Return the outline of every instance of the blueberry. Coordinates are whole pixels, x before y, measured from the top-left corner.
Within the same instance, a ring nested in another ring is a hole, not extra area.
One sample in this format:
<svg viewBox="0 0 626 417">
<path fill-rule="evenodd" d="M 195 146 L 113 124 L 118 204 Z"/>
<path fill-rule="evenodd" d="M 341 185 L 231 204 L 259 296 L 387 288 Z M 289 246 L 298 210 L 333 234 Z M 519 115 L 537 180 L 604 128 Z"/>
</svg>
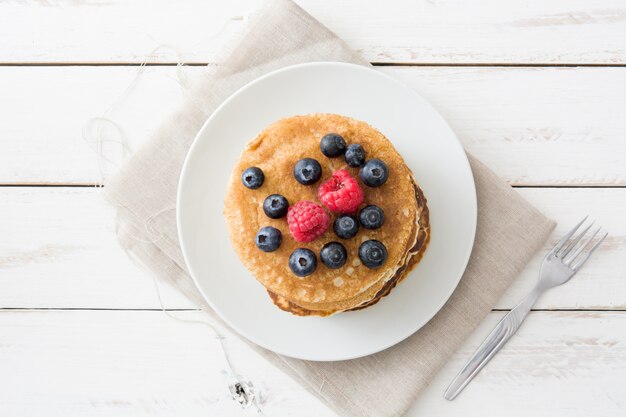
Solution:
<svg viewBox="0 0 626 417">
<path fill-rule="evenodd" d="M 314 159 L 310 158 L 304 158 L 297 162 L 294 168 L 294 176 L 298 182 L 304 185 L 310 185 L 315 183 L 321 178 L 322 174 L 322 169 L 318 161 Z"/>
<path fill-rule="evenodd" d="M 265 214 L 269 217 L 273 219 L 277 219 L 285 216 L 287 213 L 289 205 L 288 200 L 283 196 L 279 194 L 271 194 L 264 200 L 263 207 Z"/>
<path fill-rule="evenodd" d="M 359 257 L 363 264 L 369 268 L 373 269 L 379 267 L 384 264 L 387 258 L 387 252 L 386 248 L 380 241 L 374 240 L 367 240 L 360 245 L 359 250 Z"/>
<path fill-rule="evenodd" d="M 339 268 L 345 264 L 347 260 L 347 252 L 345 248 L 341 243 L 337 242 L 330 242 L 323 246 L 320 252 L 320 259 L 328 268 L 335 269 Z"/>
<path fill-rule="evenodd" d="M 261 228 L 255 237 L 255 243 L 259 249 L 265 252 L 272 252 L 278 249 L 281 244 L 282 240 L 282 236 L 281 232 L 277 229 L 270 226 L 266 226 Z"/>
<path fill-rule="evenodd" d="M 332 158 L 340 156 L 346 151 L 346 143 L 343 137 L 335 133 L 330 133 L 321 138 L 320 147 L 322 153 L 326 156 Z"/>
<path fill-rule="evenodd" d="M 357 220 L 354 216 L 346 215 L 341 215 L 334 220 L 333 227 L 334 231 L 337 236 L 343 239 L 348 239 L 354 237 L 357 233 L 359 229 L 359 224 Z"/>
<path fill-rule="evenodd" d="M 368 186 L 372 187 L 376 187 L 380 186 L 385 183 L 388 177 L 388 169 L 386 164 L 382 160 L 378 159 L 371 159 L 366 162 L 364 166 L 360 170 L 360 177 L 363 182 Z"/>
<path fill-rule="evenodd" d="M 344 157 L 347 164 L 352 167 L 358 167 L 362 166 L 365 162 L 365 152 L 362 146 L 358 144 L 352 144 L 347 147 Z"/>
<path fill-rule="evenodd" d="M 368 205 L 360 211 L 359 215 L 359 219 L 362 226 L 367 229 L 376 229 L 382 226 L 384 222 L 384 211 L 380 208 L 374 205 Z"/>
<path fill-rule="evenodd" d="M 298 248 L 291 253 L 289 260 L 289 264 L 290 268 L 295 275 L 303 277 L 312 274 L 315 270 L 317 266 L 317 260 L 316 256 L 314 252 L 308 249 L 304 248 Z"/>
<path fill-rule="evenodd" d="M 250 167 L 243 171 L 241 178 L 243 185 L 251 189 L 257 189 L 261 187 L 264 181 L 264 173 L 260 168 L 256 167 Z"/>
</svg>

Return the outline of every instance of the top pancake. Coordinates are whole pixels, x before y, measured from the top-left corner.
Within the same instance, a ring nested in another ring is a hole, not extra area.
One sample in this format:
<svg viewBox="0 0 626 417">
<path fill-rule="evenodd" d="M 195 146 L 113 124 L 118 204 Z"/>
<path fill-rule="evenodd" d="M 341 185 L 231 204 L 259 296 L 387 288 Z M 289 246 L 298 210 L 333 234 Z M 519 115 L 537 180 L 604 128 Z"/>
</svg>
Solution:
<svg viewBox="0 0 626 417">
<path fill-rule="evenodd" d="M 270 291 L 291 301 L 309 303 L 332 303 L 353 297 L 365 291 L 383 278 L 389 279 L 403 263 L 414 229 L 417 207 L 411 172 L 388 140 L 378 131 L 364 122 L 333 114 L 311 114 L 283 119 L 269 126 L 247 145 L 233 170 L 225 199 L 225 216 L 233 246 L 246 268 Z M 366 195 L 362 205 L 375 204 L 384 210 L 385 222 L 381 228 L 374 230 L 361 229 L 353 239 L 340 239 L 333 233 L 332 224 L 337 215 L 330 212 L 331 227 L 313 242 L 301 243 L 294 240 L 288 230 L 286 218 L 270 219 L 264 214 L 262 206 L 264 199 L 271 194 L 282 194 L 292 204 L 305 199 L 319 204 L 317 191 L 320 184 L 328 179 L 337 169 L 347 169 L 358 181 Z M 357 168 L 349 168 L 343 158 L 328 158 L 320 152 L 320 138 L 329 133 L 339 133 L 348 144 L 357 143 L 364 147 L 367 159 L 378 158 L 384 161 L 389 169 L 389 178 L 385 184 L 376 188 L 367 187 L 360 180 Z M 386 263 L 378 269 L 369 269 L 361 263 L 358 257 L 358 248 L 362 242 L 369 239 L 379 240 L 387 247 L 388 255 Z M 288 261 L 290 254 L 298 247 L 310 248 L 318 257 L 318 265 L 314 273 L 306 277 L 297 277 L 289 268 Z M 317 159 L 322 167 L 322 179 L 309 187 L 298 183 L 293 176 L 293 168 L 297 161 L 306 157 Z M 344 266 L 334 270 L 326 267 L 319 259 L 321 246 L 331 241 L 339 241 L 347 248 L 348 260 Z M 273 226 L 282 232 L 283 238 L 280 249 L 267 253 L 257 249 L 254 240 L 257 231 L 264 226 Z M 251 166 L 262 168 L 266 180 L 258 190 L 247 189 L 241 182 L 241 172 Z"/>
</svg>

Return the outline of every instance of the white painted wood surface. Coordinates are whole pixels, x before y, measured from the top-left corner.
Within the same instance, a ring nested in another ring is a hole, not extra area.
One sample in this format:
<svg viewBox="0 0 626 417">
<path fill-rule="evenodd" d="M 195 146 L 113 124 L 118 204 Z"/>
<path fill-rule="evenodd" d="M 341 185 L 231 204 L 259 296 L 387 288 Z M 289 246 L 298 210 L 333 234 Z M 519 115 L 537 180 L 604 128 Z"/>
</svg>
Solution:
<svg viewBox="0 0 626 417">
<path fill-rule="evenodd" d="M 591 64 L 622 64 L 626 62 L 626 5 L 620 0 L 552 0 L 539 2 L 486 0 L 476 3 L 459 0 L 434 1 L 424 0 L 389 0 L 382 4 L 376 1 L 350 0 L 335 1 L 297 0 L 300 5 L 372 61 L 381 62 L 472 64 L 478 63 Z M 0 49 L 4 62 L 23 63 L 64 63 L 68 62 L 111 63 L 142 62 L 149 51 L 161 44 L 174 45 L 187 62 L 210 62 L 224 40 L 244 23 L 241 18 L 262 0 L 239 0 L 226 2 L 219 0 L 189 0 L 182 2 L 155 2 L 147 0 L 129 2 L 96 0 L 70 3 L 59 1 L 42 2 L 36 5 L 11 2 L 0 2 Z M 163 49 L 154 53 L 153 60 L 159 62 L 177 62 L 181 59 L 176 51 Z"/>
<path fill-rule="evenodd" d="M 0 308 L 53 308 L 160 309 L 150 275 L 133 264 L 116 242 L 114 211 L 101 197 L 100 189 L 68 187 L 0 187 L 0 218 L 12 220 L 3 225 L 3 235 L 12 239 L 0 239 Z M 536 283 L 538 267 L 544 254 L 584 213 L 590 213 L 612 233 L 591 262 L 567 285 L 554 289 L 541 298 L 536 307 L 542 309 L 565 309 L 626 310 L 626 244 L 626 223 L 623 218 L 626 205 L 626 188 L 585 189 L 521 188 L 519 192 L 544 213 L 560 223 L 542 252 L 537 254 L 519 278 L 494 308 L 511 309 Z M 175 290 L 164 285 L 161 290 L 165 306 L 174 309 L 197 308 Z"/>
<path fill-rule="evenodd" d="M 626 185 L 626 68 L 603 68 L 383 67 L 384 71 L 403 80 L 430 101 L 447 119 L 467 149 L 513 185 Z M 90 118 L 102 115 L 126 89 L 138 72 L 136 67 L 38 67 L 0 67 L 0 113 L 13 115 L 1 121 L 0 150 L 0 182 L 15 184 L 92 184 L 100 180 L 95 154 L 82 138 L 82 127 Z M 180 71 L 173 67 L 148 67 L 121 105 L 115 106 L 110 115 L 122 128 L 130 145 L 137 148 L 184 97 L 184 90 L 179 83 L 179 76 L 199 76 L 205 69 L 191 66 Z"/>
<path fill-rule="evenodd" d="M 505 348 L 500 352 L 455 401 L 449 402 L 443 399 L 442 394 L 449 383 L 477 347 L 493 328 L 501 315 L 493 312 L 451 359 L 417 401 L 410 413 L 410 417 L 431 416 L 497 417 L 502 416 L 537 417 L 574 416 L 623 416 L 626 409 L 623 381 L 626 374 L 626 366 L 623 336 L 626 328 L 626 312 L 531 312 L 522 327 Z"/>
<path fill-rule="evenodd" d="M 245 25 L 245 14 L 262 0 L 159 2 L 98 1 L 0 2 L 0 175 L 0 370 L 0 416 L 236 416 L 255 415 L 238 409 L 225 393 L 220 349 L 206 327 L 172 321 L 159 308 L 151 277 L 131 262 L 116 243 L 113 214 L 98 189 L 82 187 L 100 181 L 95 157 L 80 135 L 85 120 L 103 114 L 134 78 L 138 63 L 212 62 L 221 44 Z M 521 192 L 533 204 L 560 223 L 550 243 L 584 213 L 593 214 L 612 234 L 588 266 L 568 284 L 545 294 L 529 317 L 522 329 L 455 402 L 445 402 L 441 395 L 447 383 L 503 313 L 494 310 L 418 399 L 409 416 L 626 416 L 626 118 L 626 6 L 622 0 L 481 1 L 388 0 L 296 1 L 371 61 L 388 65 L 379 69 L 401 79 L 429 99 L 448 120 L 465 146 Z M 150 66 L 121 106 L 110 114 L 136 149 L 178 104 L 183 94 L 174 67 Z M 231 335 L 227 340 L 236 366 L 260 385 L 266 416 L 334 416 L 325 406 Z M 535 282 L 540 252 L 494 308 L 510 309 Z M 195 306 L 173 289 L 161 286 L 164 303 L 182 317 L 201 317 Z M 189 76 L 202 72 L 202 66 L 184 69 Z"/>
<path fill-rule="evenodd" d="M 242 412 L 232 403 L 224 389 L 223 364 L 216 341 L 204 326 L 178 323 L 156 311 L 6 311 L 0 313 L 0 326 L 3 330 L 0 354 L 3 372 L 0 415 L 68 417 L 101 416 L 253 416 L 254 411 Z M 453 402 L 444 401 L 441 394 L 449 381 L 503 313 L 494 311 L 481 325 L 449 362 L 416 403 L 409 416 L 526 417 L 530 416 L 607 417 L 622 416 L 626 405 L 622 376 L 626 371 L 626 312 L 532 312 L 519 332 L 461 396 Z M 234 362 L 254 380 L 265 395 L 263 408 L 267 416 L 292 416 L 307 417 L 334 416 L 332 412 L 235 337 L 227 336 L 228 347 Z M 176 312 L 177 316 L 184 318 L 202 318 L 199 312 Z"/>
</svg>

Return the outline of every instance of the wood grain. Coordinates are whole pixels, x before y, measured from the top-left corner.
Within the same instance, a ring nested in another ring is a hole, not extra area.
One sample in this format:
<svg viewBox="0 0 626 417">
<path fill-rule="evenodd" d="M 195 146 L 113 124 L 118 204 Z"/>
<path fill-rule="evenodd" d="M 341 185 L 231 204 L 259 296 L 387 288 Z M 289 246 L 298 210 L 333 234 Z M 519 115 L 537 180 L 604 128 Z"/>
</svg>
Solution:
<svg viewBox="0 0 626 417">
<path fill-rule="evenodd" d="M 0 187 L 0 216 L 8 221 L 2 221 L 0 245 L 0 306 L 4 308 L 55 308 L 59 307 L 84 308 L 128 308 L 133 309 L 160 308 L 151 274 L 134 264 L 117 243 L 115 235 L 115 213 L 102 198 L 99 190 L 86 188 L 40 188 L 36 187 L 16 188 Z M 197 308 L 175 290 L 163 284 L 161 290 L 165 306 L 169 308 Z"/>
<path fill-rule="evenodd" d="M 227 397 L 219 346 L 206 327 L 169 320 L 159 309 L 151 276 L 129 260 L 116 242 L 114 215 L 96 188 L 1 187 L 7 184 L 94 184 L 102 180 L 94 153 L 80 135 L 87 119 L 102 115 L 134 79 L 138 63 L 213 63 L 222 44 L 242 29 L 248 14 L 263 0 L 193 0 L 171 3 L 142 0 L 132 2 L 92 0 L 67 2 L 51 1 L 31 3 L 0 2 L 0 211 L 0 366 L 5 376 L 0 383 L 0 415 L 13 416 L 250 416 Z M 543 252 L 582 215 L 588 212 L 610 231 L 610 237 L 590 262 L 570 283 L 544 294 L 536 308 L 595 310 L 531 312 L 522 329 L 454 403 L 442 398 L 445 387 L 503 313 L 492 312 L 420 396 L 409 416 L 552 417 L 622 416 L 626 407 L 626 226 L 624 219 L 626 187 L 626 7 L 621 0 L 484 1 L 480 2 L 413 0 L 320 2 L 316 0 L 296 1 L 373 63 L 418 65 L 379 68 L 401 79 L 433 103 L 454 128 L 465 147 L 512 184 L 526 186 L 595 186 L 623 188 L 521 188 L 522 195 L 560 224 Z M 180 103 L 184 95 L 175 67 L 150 67 L 110 117 L 118 123 L 131 148 L 136 150 Z M 229 333 L 227 342 L 235 367 L 258 384 L 267 416 L 335 416 L 323 404 L 252 351 L 245 343 Z M 496 306 L 499 310 L 513 307 L 534 283 L 542 256 L 539 252 Z M 166 284 L 160 286 L 166 308 L 193 309 L 194 305 Z M 108 143 L 107 154 L 117 161 L 120 148 Z M 202 318 L 200 311 L 175 312 L 186 318 Z M 202 66 L 184 69 L 188 77 L 202 73 Z M 105 178 L 116 168 L 106 164 Z"/>
<path fill-rule="evenodd" d="M 418 399 L 409 415 L 413 417 L 434 415 L 474 417 L 521 416 L 545 417 L 564 416 L 570 417 L 591 415 L 609 417 L 623 415 L 626 403 L 626 387 L 620 383 L 626 373 L 626 344 L 621 339 L 626 323 L 626 313 L 574 312 L 531 312 L 519 331 L 482 371 L 460 396 L 451 403 L 442 397 L 446 387 L 487 334 L 492 330 L 500 316 L 490 315 L 451 359 Z"/>
<path fill-rule="evenodd" d="M 462 1 L 390 0 L 383 7 L 376 1 L 348 0 L 337 2 L 322 2 L 315 0 L 296 0 L 301 6 L 373 62 L 398 63 L 429 63 L 464 64 L 468 63 L 601 64 L 626 64 L 626 8 L 621 0 L 556 0 L 532 3 L 522 0 L 501 1 L 489 0 L 475 4 Z M 244 16 L 261 4 L 261 0 L 240 0 L 232 2 L 194 0 L 173 3 L 142 1 L 128 2 L 108 1 L 15 3 L 0 2 L 0 63 L 140 63 L 148 58 L 153 62 L 178 62 L 181 58 L 187 62 L 210 62 L 225 40 L 242 28 Z M 150 52 L 162 44 L 176 47 Z"/>
<path fill-rule="evenodd" d="M 131 262 L 115 240 L 115 221 L 113 211 L 101 197 L 100 190 L 91 188 L 35 187 L 0 187 L 0 218 L 11 220 L 2 224 L 2 236 L 11 236 L 0 240 L 0 308 L 96 308 L 159 309 L 151 275 Z M 537 272 L 543 255 L 557 239 L 586 213 L 592 214 L 611 234 L 607 241 L 583 270 L 568 284 L 548 292 L 537 304 L 536 308 L 559 309 L 615 309 L 626 310 L 626 225 L 623 220 L 623 209 L 626 205 L 626 188 L 608 189 L 520 189 L 521 194 L 548 216 L 558 220 L 559 226 L 542 252 L 538 253 L 520 277 L 495 307 L 504 309 L 513 307 L 530 289 L 537 279 Z M 161 285 L 164 302 L 167 308 L 196 308 L 193 304 L 167 285 Z"/>
<path fill-rule="evenodd" d="M 217 342 L 205 326 L 175 322 L 159 312 L 106 311 L 56 311 L 52 312 L 0 311 L 0 326 L 3 330 L 0 352 L 0 366 L 8 377 L 1 380 L 0 414 L 15 417 L 39 415 L 66 417 L 101 416 L 252 416 L 254 411 L 241 412 L 226 395 L 222 372 L 224 368 Z M 540 416 L 597 417 L 622 415 L 626 402 L 626 388 L 622 382 L 626 367 L 626 313 L 606 312 L 532 312 L 519 332 L 454 403 L 443 400 L 442 393 L 449 381 L 503 313 L 496 312 L 490 314 L 419 398 L 409 416 L 428 415 L 498 417 L 504 415 L 514 417 Z M 254 381 L 262 392 L 265 416 L 331 417 L 335 415 L 310 394 L 253 352 L 236 337 L 227 334 L 227 344 L 235 367 Z M 178 312 L 182 318 L 202 318 L 199 312 Z M 353 389 L 360 389 L 357 380 Z"/>
<path fill-rule="evenodd" d="M 43 415 L 48 417 L 93 416 L 222 416 L 227 417 L 256 415 L 253 411 L 244 412 L 228 396 L 226 370 L 219 342 L 205 325 L 176 322 L 161 312 L 101 311 L 13 311 L 0 313 L 0 326 L 3 330 L 3 341 L 0 345 L 0 366 L 8 377 L 1 380 L 0 415 L 13 417 Z M 332 415 L 321 403 L 258 355 L 236 337 L 227 333 L 227 348 L 234 366 L 255 382 L 266 400 L 268 415 L 295 415 L 307 417 Z M 180 318 L 203 320 L 203 314 L 199 312 L 176 312 Z M 301 403 L 308 405 L 300 411 Z"/>
<path fill-rule="evenodd" d="M 515 185 L 626 185 L 626 118 L 622 117 L 626 112 L 626 68 L 494 68 L 384 67 L 383 71 L 404 81 L 430 101 L 449 122 L 468 151 L 472 152 L 504 179 Z M 0 184 L 92 184 L 101 181 L 95 153 L 82 138 L 82 127 L 90 118 L 102 115 L 126 89 L 138 72 L 135 67 L 0 67 L 0 112 L 11 115 L 0 122 Z M 185 94 L 178 77 L 192 77 L 202 75 L 203 67 L 186 68 L 180 75 L 174 67 L 149 67 L 109 116 L 119 124 L 129 145 L 135 149 L 148 138 L 165 118 L 177 108 Z M 115 156 L 120 152 L 113 144 L 108 144 Z"/>
<path fill-rule="evenodd" d="M 509 309 L 517 305 L 536 283 L 540 266 L 544 256 L 558 241 L 567 232 L 587 214 L 609 233 L 605 242 L 577 275 L 565 285 L 551 290 L 544 294 L 534 308 L 539 309 L 613 309 L 626 310 L 626 291 L 620 289 L 626 286 L 626 224 L 623 220 L 623 213 L 626 206 L 626 188 L 612 189 L 593 188 L 581 189 L 528 188 L 518 190 L 528 201 L 549 217 L 556 220 L 558 224 L 550 239 L 543 248 L 531 261 L 520 276 L 509 288 L 494 308 Z"/>
</svg>

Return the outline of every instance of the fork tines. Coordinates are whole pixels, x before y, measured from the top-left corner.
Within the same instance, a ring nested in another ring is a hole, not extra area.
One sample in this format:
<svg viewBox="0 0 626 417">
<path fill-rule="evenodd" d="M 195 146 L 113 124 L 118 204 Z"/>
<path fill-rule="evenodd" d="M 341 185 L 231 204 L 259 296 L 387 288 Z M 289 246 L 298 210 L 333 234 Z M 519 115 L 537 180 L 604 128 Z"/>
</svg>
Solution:
<svg viewBox="0 0 626 417">
<path fill-rule="evenodd" d="M 552 251 L 553 255 L 558 258 L 566 265 L 575 270 L 580 269 L 607 236 L 607 232 L 601 233 L 602 227 L 597 228 L 590 237 L 584 238 L 587 233 L 592 227 L 594 223 L 593 221 L 590 223 L 572 239 L 572 237 L 576 232 L 587 220 L 589 216 L 585 216 L 582 220 L 559 241 Z M 601 235 L 597 240 L 595 237 Z"/>
</svg>

